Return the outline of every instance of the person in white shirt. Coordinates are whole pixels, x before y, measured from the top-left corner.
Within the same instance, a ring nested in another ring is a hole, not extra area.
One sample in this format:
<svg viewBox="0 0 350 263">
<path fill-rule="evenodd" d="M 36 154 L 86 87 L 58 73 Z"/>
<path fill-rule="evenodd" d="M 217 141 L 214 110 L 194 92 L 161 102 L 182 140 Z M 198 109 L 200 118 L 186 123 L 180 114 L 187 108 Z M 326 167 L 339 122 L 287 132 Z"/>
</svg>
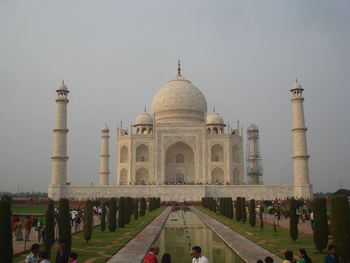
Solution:
<svg viewBox="0 0 350 263">
<path fill-rule="evenodd" d="M 209 263 L 208 259 L 204 256 L 202 256 L 201 252 L 201 248 L 198 246 L 194 246 L 193 248 L 192 246 L 192 250 L 191 254 L 193 257 L 192 263 Z"/>
</svg>

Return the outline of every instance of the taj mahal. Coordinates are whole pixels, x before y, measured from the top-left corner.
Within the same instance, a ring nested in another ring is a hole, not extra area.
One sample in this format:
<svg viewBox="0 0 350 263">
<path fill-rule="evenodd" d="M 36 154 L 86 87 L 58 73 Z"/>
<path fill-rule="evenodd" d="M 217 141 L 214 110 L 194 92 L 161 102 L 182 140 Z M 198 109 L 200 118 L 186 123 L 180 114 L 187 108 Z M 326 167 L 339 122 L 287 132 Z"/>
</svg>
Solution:
<svg viewBox="0 0 350 263">
<path fill-rule="evenodd" d="M 244 174 L 243 130 L 237 122 L 236 127 L 230 127 L 224 120 L 218 112 L 208 113 L 207 102 L 203 93 L 181 74 L 181 68 L 179 63 L 177 75 L 158 91 L 152 99 L 152 113 L 143 112 L 137 117 L 134 125 L 125 128 L 121 122 L 117 130 L 116 156 L 113 163 L 116 171 L 114 184 L 109 183 L 110 172 L 109 137 L 109 129 L 106 124 L 101 131 L 100 166 L 99 185 L 72 185 L 67 182 L 67 136 L 68 132 L 67 121 L 68 89 L 64 83 L 57 89 L 55 125 L 54 129 L 51 180 L 48 190 L 49 197 L 57 200 L 62 197 L 78 200 L 127 196 L 134 197 L 159 197 L 165 201 L 198 201 L 207 196 L 218 197 L 230 197 L 234 198 L 241 196 L 251 199 L 268 200 L 291 197 L 312 198 L 312 188 L 309 177 L 308 158 L 303 103 L 304 99 L 302 95 L 303 89 L 297 81 L 291 87 L 293 152 L 294 176 L 294 184 L 275 184 L 269 185 L 263 184 L 257 177 L 253 178 L 254 173 Z M 253 164 L 249 169 L 254 172 L 256 168 Z M 247 129 L 257 129 L 254 124 Z M 249 175 L 251 180 L 244 180 Z"/>
</svg>

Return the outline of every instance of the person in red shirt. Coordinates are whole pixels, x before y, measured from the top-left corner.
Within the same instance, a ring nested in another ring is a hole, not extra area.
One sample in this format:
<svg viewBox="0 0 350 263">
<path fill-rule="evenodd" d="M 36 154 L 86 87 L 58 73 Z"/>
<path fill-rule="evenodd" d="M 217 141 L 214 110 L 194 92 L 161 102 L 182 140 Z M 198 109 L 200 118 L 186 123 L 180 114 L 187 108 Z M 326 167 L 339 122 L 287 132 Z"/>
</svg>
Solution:
<svg viewBox="0 0 350 263">
<path fill-rule="evenodd" d="M 150 249 L 150 251 L 144 258 L 144 259 L 143 263 L 158 263 L 158 261 L 156 255 L 160 254 L 159 253 L 159 247 L 155 245 L 152 245 Z"/>
<path fill-rule="evenodd" d="M 25 240 L 28 241 L 29 241 L 29 237 L 31 230 L 32 225 L 32 221 L 28 215 L 24 221 L 25 235 Z"/>
</svg>

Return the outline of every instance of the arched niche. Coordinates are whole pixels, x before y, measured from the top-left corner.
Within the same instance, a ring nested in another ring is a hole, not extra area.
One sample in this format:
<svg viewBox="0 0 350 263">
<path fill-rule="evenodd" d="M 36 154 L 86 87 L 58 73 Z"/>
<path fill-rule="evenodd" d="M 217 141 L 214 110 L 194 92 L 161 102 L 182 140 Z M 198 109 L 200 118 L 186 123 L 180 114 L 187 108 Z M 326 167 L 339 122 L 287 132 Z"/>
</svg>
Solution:
<svg viewBox="0 0 350 263">
<path fill-rule="evenodd" d="M 146 145 L 142 144 L 140 145 L 136 148 L 136 162 L 148 162 L 149 160 L 149 149 Z"/>
</svg>

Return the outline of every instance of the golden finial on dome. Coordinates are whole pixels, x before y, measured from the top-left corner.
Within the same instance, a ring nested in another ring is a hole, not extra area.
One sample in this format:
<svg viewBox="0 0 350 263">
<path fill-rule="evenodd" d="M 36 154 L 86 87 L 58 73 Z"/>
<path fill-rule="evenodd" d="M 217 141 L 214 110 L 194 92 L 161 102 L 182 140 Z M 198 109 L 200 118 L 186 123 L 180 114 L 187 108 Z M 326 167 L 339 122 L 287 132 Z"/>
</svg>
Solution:
<svg viewBox="0 0 350 263">
<path fill-rule="evenodd" d="M 180 60 L 178 60 L 178 74 L 180 77 L 181 73 L 181 67 Z"/>
</svg>

